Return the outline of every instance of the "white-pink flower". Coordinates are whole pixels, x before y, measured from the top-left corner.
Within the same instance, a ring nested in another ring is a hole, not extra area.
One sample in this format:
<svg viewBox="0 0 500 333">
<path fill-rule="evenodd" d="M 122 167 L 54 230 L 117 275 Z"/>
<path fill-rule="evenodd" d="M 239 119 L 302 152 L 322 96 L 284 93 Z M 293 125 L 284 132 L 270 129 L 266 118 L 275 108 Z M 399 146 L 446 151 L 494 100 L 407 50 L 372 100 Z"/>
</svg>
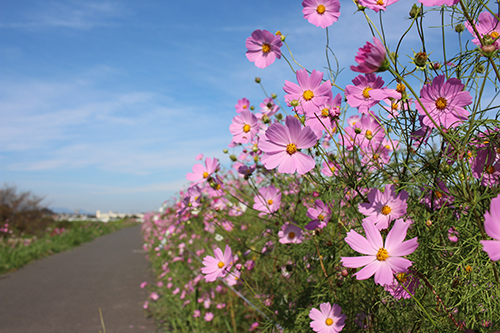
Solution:
<svg viewBox="0 0 500 333">
<path fill-rule="evenodd" d="M 350 268 L 364 267 L 355 274 L 358 280 L 363 280 L 375 275 L 374 281 L 379 285 L 393 284 L 393 275 L 399 273 L 404 273 L 412 265 L 411 261 L 403 257 L 414 252 L 418 246 L 417 237 L 404 242 L 409 224 L 400 219 L 395 221 L 384 242 L 379 231 L 372 221 L 364 221 L 362 225 L 365 231 L 366 238 L 362 236 L 353 230 L 348 232 L 345 241 L 353 250 L 366 255 L 357 257 L 342 257 L 341 261 L 344 266 Z"/>
<path fill-rule="evenodd" d="M 483 245 L 483 250 L 488 253 L 489 258 L 494 261 L 500 260 L 500 195 L 495 198 L 491 200 L 490 210 L 484 214 L 485 219 L 484 226 L 485 230 L 488 235 L 495 240 L 483 240 L 479 242 Z"/>
<path fill-rule="evenodd" d="M 309 316 L 312 320 L 310 326 L 315 332 L 322 333 L 336 333 L 340 332 L 343 328 L 346 315 L 341 313 L 341 307 L 336 304 L 331 305 L 330 303 L 322 303 L 319 310 L 315 308 L 311 309 Z"/>
<path fill-rule="evenodd" d="M 224 254 L 220 248 L 214 250 L 214 257 L 210 256 L 205 257 L 202 262 L 205 267 L 202 268 L 201 271 L 205 276 L 205 282 L 214 282 L 218 277 L 224 278 L 233 264 L 233 257 L 231 248 L 226 244 Z"/>
</svg>

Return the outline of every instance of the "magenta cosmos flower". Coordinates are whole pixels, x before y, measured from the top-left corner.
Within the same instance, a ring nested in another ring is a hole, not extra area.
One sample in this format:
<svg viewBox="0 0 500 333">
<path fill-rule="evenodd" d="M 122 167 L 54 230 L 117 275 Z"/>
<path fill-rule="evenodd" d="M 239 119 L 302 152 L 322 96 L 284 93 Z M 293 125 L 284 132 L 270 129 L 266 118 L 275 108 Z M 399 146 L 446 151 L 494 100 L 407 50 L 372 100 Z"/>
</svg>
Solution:
<svg viewBox="0 0 500 333">
<path fill-rule="evenodd" d="M 201 273 L 206 274 L 205 279 L 206 282 L 212 282 L 221 276 L 221 278 L 225 277 L 228 272 L 233 264 L 233 260 L 232 251 L 230 247 L 226 244 L 224 254 L 220 248 L 214 250 L 214 257 L 210 256 L 205 257 L 202 262 L 205 267 L 201 268 Z"/>
<path fill-rule="evenodd" d="M 362 236 L 353 230 L 349 231 L 345 240 L 352 249 L 358 252 L 367 255 L 358 257 L 342 257 L 341 262 L 345 267 L 352 268 L 365 267 L 355 274 L 358 280 L 368 279 L 375 274 L 374 282 L 381 285 L 393 284 L 393 274 L 402 273 L 406 272 L 413 262 L 402 257 L 413 253 L 418 246 L 416 237 L 410 240 L 404 241 L 409 224 L 398 218 L 390 230 L 384 243 L 380 232 L 372 221 L 364 221 L 362 225 L 365 231 L 366 238 Z"/>
<path fill-rule="evenodd" d="M 277 36 L 266 30 L 260 30 L 258 29 L 253 32 L 250 37 L 247 38 L 246 42 L 246 46 L 248 50 L 246 53 L 248 60 L 255 63 L 258 68 L 264 68 L 270 65 L 274 62 L 276 58 L 281 59 L 281 48 L 283 44 L 280 36 Z"/>
<path fill-rule="evenodd" d="M 322 106 L 332 97 L 331 84 L 329 80 L 321 84 L 323 77 L 323 73 L 319 71 L 313 70 L 310 77 L 306 69 L 301 69 L 296 72 L 296 74 L 298 85 L 289 81 L 285 81 L 285 85 L 283 88 L 287 95 L 285 95 L 285 101 L 291 106 L 291 101 L 295 100 L 299 102 L 299 105 L 296 109 L 299 114 L 314 115 L 319 109 Z"/>
<path fill-rule="evenodd" d="M 446 128 L 455 127 L 467 119 L 469 112 L 463 107 L 472 103 L 472 97 L 468 91 L 463 91 L 464 86 L 460 80 L 455 78 L 450 78 L 445 83 L 445 75 L 441 75 L 434 78 L 431 84 L 426 84 L 420 91 L 421 96 L 420 100 L 423 107 L 417 101 L 415 105 L 420 114 L 424 116 L 423 124 L 432 128 L 436 127 L 424 110 L 424 107 L 437 125 Z"/>
<path fill-rule="evenodd" d="M 262 157 L 261 160 L 265 167 L 269 170 L 277 168 L 279 173 L 292 173 L 296 172 L 300 174 L 305 174 L 315 167 L 315 162 L 313 158 L 301 152 L 300 150 L 310 148 L 316 144 L 317 138 L 313 131 L 309 127 L 301 128 L 301 124 L 299 120 L 293 116 L 287 116 L 285 120 L 285 127 L 281 124 L 277 123 L 272 124 L 266 131 L 264 135 L 259 139 L 258 148 L 265 153 Z"/>
<path fill-rule="evenodd" d="M 386 51 L 385 47 L 380 40 L 373 36 L 373 44 L 367 42 L 365 46 L 359 49 L 357 54 L 354 60 L 360 65 L 356 66 L 351 65 L 351 70 L 356 72 L 365 73 L 371 73 L 385 71 L 389 66 L 389 62 L 386 56 Z"/>
<path fill-rule="evenodd" d="M 197 164 L 192 167 L 193 172 L 186 175 L 186 178 L 195 183 L 191 184 L 194 185 L 204 181 L 208 180 L 215 171 L 219 168 L 219 164 L 217 158 L 205 158 L 205 167 L 201 164 Z"/>
<path fill-rule="evenodd" d="M 340 332 L 343 328 L 346 315 L 341 313 L 341 307 L 336 304 L 331 305 L 330 303 L 321 303 L 320 306 L 320 310 L 313 308 L 311 310 L 309 316 L 312 320 L 310 326 L 315 332 L 322 333 L 335 333 Z"/>
<path fill-rule="evenodd" d="M 257 117 L 253 113 L 248 110 L 242 110 L 241 113 L 233 118 L 232 123 L 229 128 L 230 132 L 233 136 L 233 141 L 237 143 L 249 143 L 259 131 L 259 125 Z"/>
<path fill-rule="evenodd" d="M 303 239 L 302 233 L 302 229 L 294 224 L 292 223 L 294 222 L 290 223 L 286 222 L 282 227 L 280 231 L 278 232 L 279 242 L 283 244 L 297 244 L 302 243 Z"/>
<path fill-rule="evenodd" d="M 418 2 L 423 4 L 425 6 L 429 6 L 427 7 L 434 6 L 438 6 L 445 5 L 452 6 L 457 4 L 460 0 L 419 0 Z"/>
<path fill-rule="evenodd" d="M 340 13 L 340 0 L 305 0 L 302 2 L 304 18 L 308 20 L 312 24 L 318 27 L 325 28 L 331 25 L 339 19 Z"/>
<path fill-rule="evenodd" d="M 328 224 L 331 214 L 331 209 L 325 204 L 320 200 L 315 200 L 315 207 L 308 208 L 306 214 L 308 218 L 313 219 L 304 228 L 308 230 L 313 230 L 317 228 L 323 229 Z"/>
<path fill-rule="evenodd" d="M 386 229 L 388 228 L 391 221 L 401 217 L 406 214 L 407 206 L 406 200 L 408 199 L 408 193 L 403 190 L 396 196 L 395 186 L 386 184 L 384 193 L 377 189 L 371 189 L 367 196 L 369 203 L 359 203 L 358 210 L 364 215 L 369 216 L 364 220 L 369 220 L 375 224 L 379 230 Z"/>
<path fill-rule="evenodd" d="M 263 187 L 259 189 L 259 194 L 254 197 L 254 202 L 253 209 L 262 212 L 258 215 L 260 216 L 264 214 L 272 214 L 280 208 L 281 200 L 281 191 L 272 185 L 267 187 Z"/>
<path fill-rule="evenodd" d="M 358 1 L 360 5 L 368 8 L 377 12 L 380 10 L 386 10 L 386 7 L 399 1 L 400 0 L 360 0 Z"/>
<path fill-rule="evenodd" d="M 491 237 L 495 240 L 483 240 L 479 242 L 483 245 L 483 249 L 488 255 L 491 260 L 496 261 L 500 260 L 500 195 L 495 198 L 491 200 L 490 211 L 484 214 L 485 219 L 484 226 L 486 233 Z"/>
<path fill-rule="evenodd" d="M 478 20 L 475 24 L 477 30 L 484 42 L 488 39 L 490 39 L 496 49 L 500 49 L 500 22 L 488 12 L 486 11 L 479 14 Z M 474 38 L 472 41 L 475 45 L 482 46 L 474 30 L 469 22 L 465 22 L 465 25 Z"/>
<path fill-rule="evenodd" d="M 241 113 L 244 110 L 249 110 L 250 106 L 250 102 L 247 98 L 243 98 L 239 100 L 238 99 L 237 105 L 236 103 L 235 108 L 237 113 Z"/>
<path fill-rule="evenodd" d="M 372 73 L 363 75 L 359 75 L 352 80 L 353 85 L 347 85 L 345 89 L 345 96 L 349 105 L 352 107 L 358 108 L 359 113 L 368 113 L 370 108 L 374 106 L 383 100 L 390 97 L 396 99 L 400 99 L 401 94 L 394 89 L 382 88 L 384 82 L 382 78 Z"/>
</svg>

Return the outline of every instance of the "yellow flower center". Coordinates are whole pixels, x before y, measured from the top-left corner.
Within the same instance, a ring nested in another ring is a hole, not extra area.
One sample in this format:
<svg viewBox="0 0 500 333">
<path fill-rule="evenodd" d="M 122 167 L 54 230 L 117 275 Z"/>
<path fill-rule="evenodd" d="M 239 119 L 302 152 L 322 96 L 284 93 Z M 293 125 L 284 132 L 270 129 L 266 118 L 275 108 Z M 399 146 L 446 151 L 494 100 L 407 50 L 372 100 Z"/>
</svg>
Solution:
<svg viewBox="0 0 500 333">
<path fill-rule="evenodd" d="M 365 137 L 369 140 L 371 140 L 373 137 L 372 132 L 369 130 L 368 129 L 365 133 Z"/>
<path fill-rule="evenodd" d="M 250 131 L 251 127 L 250 125 L 246 124 L 243 126 L 243 130 L 246 134 L 247 133 Z"/>
<path fill-rule="evenodd" d="M 378 160 L 379 159 L 379 155 L 378 154 L 374 154 L 373 157 L 374 160 Z"/>
<path fill-rule="evenodd" d="M 377 260 L 381 261 L 385 261 L 389 256 L 389 255 L 386 249 L 384 248 L 379 248 L 379 249 L 376 255 Z"/>
<path fill-rule="evenodd" d="M 247 105 L 243 105 L 242 108 L 245 109 L 247 108 Z"/>
<path fill-rule="evenodd" d="M 327 318 L 325 322 L 326 325 L 329 326 L 333 325 L 333 320 L 331 318 Z"/>
<path fill-rule="evenodd" d="M 441 97 L 440 97 L 436 100 L 435 104 L 437 109 L 442 110 L 446 108 L 447 104 L 447 100 L 445 98 Z"/>
<path fill-rule="evenodd" d="M 439 191 L 435 191 L 435 196 L 439 199 L 443 198 L 442 197 L 442 193 Z"/>
<path fill-rule="evenodd" d="M 398 103 L 392 102 L 391 105 L 391 110 L 394 111 L 398 110 L 399 108 L 399 107 Z"/>
<path fill-rule="evenodd" d="M 493 30 L 490 34 L 491 38 L 494 39 L 498 38 L 500 36 L 498 32 L 494 31 Z"/>
<path fill-rule="evenodd" d="M 406 89 L 406 86 L 402 83 L 398 83 L 396 89 L 399 93 L 404 93 Z"/>
<path fill-rule="evenodd" d="M 273 200 L 270 199 L 267 201 L 268 205 L 272 205 L 273 204 Z"/>
<path fill-rule="evenodd" d="M 311 100 L 314 96 L 314 94 L 311 90 L 307 90 L 303 92 L 303 98 L 307 101 Z"/>
<path fill-rule="evenodd" d="M 317 13 L 319 14 L 323 14 L 326 10 L 325 6 L 321 4 L 321 6 L 320 4 L 317 8 Z"/>
<path fill-rule="evenodd" d="M 486 165 L 485 167 L 485 171 L 489 174 L 493 174 L 495 172 L 495 168 L 491 165 Z"/>
<path fill-rule="evenodd" d="M 224 267 L 224 263 L 223 262 L 219 262 L 218 265 L 219 268 L 223 268 Z"/>
<path fill-rule="evenodd" d="M 292 155 L 297 152 L 297 148 L 295 144 L 293 143 L 289 143 L 291 144 L 288 144 L 286 148 L 286 152 L 290 155 Z"/>
<path fill-rule="evenodd" d="M 364 88 L 362 93 L 363 97 L 367 99 L 371 97 L 370 96 L 369 91 L 373 89 L 374 88 L 369 87 L 365 87 L 367 88 Z"/>
<path fill-rule="evenodd" d="M 274 34 L 277 36 L 282 36 L 282 34 L 280 30 L 279 30 Z"/>
<path fill-rule="evenodd" d="M 472 269 L 473 268 L 469 265 L 467 265 L 465 269 L 467 272 L 468 273 L 470 273 Z"/>
<path fill-rule="evenodd" d="M 323 221 L 325 217 L 321 214 L 318 216 L 318 220 Z"/>
<path fill-rule="evenodd" d="M 385 205 L 384 205 L 381 210 L 382 214 L 386 215 L 390 214 L 392 210 L 389 206 Z"/>
<path fill-rule="evenodd" d="M 376 4 L 381 6 L 385 5 L 384 4 L 383 0 L 377 0 Z"/>
<path fill-rule="evenodd" d="M 204 172 L 203 174 L 203 178 L 208 178 L 209 174 L 208 172 Z"/>
<path fill-rule="evenodd" d="M 262 45 L 262 52 L 265 53 L 269 53 L 271 50 L 271 48 L 269 44 L 266 43 Z"/>
<path fill-rule="evenodd" d="M 402 283 L 406 282 L 407 280 L 406 274 L 404 273 L 398 273 L 396 276 L 397 280 Z"/>
<path fill-rule="evenodd" d="M 321 113 L 323 117 L 325 117 L 329 116 L 329 109 L 327 108 L 325 108 L 321 110 Z"/>
<path fill-rule="evenodd" d="M 289 232 L 288 237 L 289 235 L 290 240 L 291 239 L 295 238 L 295 233 L 293 232 Z"/>
</svg>

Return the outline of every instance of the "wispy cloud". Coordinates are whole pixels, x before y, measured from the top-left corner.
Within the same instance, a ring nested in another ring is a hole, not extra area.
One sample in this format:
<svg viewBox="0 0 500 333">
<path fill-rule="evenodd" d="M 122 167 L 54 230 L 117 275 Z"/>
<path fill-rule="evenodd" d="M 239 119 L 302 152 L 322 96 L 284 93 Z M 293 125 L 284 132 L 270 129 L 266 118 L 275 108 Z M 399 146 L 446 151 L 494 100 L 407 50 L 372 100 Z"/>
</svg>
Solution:
<svg viewBox="0 0 500 333">
<path fill-rule="evenodd" d="M 36 2 L 34 6 L 27 10 L 16 20 L 0 23 L 0 27 L 13 28 L 29 28 L 52 27 L 66 28 L 78 30 L 89 30 L 96 27 L 115 25 L 117 23 L 114 19 L 121 17 L 128 12 L 123 6 L 123 2 L 113 1 L 88 1 L 70 0 L 62 2 L 46 1 Z"/>
</svg>

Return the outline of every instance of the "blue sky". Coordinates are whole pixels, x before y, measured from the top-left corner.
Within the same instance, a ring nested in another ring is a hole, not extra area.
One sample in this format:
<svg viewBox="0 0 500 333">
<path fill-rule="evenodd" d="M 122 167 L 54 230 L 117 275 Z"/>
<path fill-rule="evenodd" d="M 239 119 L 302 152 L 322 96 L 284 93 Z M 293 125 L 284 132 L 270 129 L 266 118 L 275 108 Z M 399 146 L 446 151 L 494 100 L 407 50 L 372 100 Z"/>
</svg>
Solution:
<svg viewBox="0 0 500 333">
<path fill-rule="evenodd" d="M 189 1 L 133 0 L 105 1 L 54 0 L 48 1 L 24 0 L 0 0 L 0 170 L 0 182 L 44 196 L 47 206 L 96 211 L 143 212 L 153 210 L 187 184 L 186 177 L 199 153 L 228 161 L 222 151 L 231 140 L 229 129 L 237 100 L 246 96 L 257 108 L 264 96 L 253 78 L 260 76 L 268 92 L 277 93 L 282 103 L 284 80 L 295 81 L 295 76 L 283 59 L 264 69 L 258 69 L 245 58 L 245 41 L 254 29 L 281 30 L 299 62 L 311 70 L 324 68 L 325 31 L 303 20 L 301 1 Z M 345 70 L 339 78 L 338 85 L 348 85 L 354 76 L 349 69 L 356 52 L 371 36 L 361 13 L 356 13 L 352 1 L 342 1 L 340 20 L 330 28 L 330 43 Z M 409 12 L 411 2 L 403 0 L 391 7 L 386 33 L 393 49 L 402 27 L 409 23 L 401 18 Z M 417 39 L 409 35 L 404 53 L 411 54 L 411 43 Z M 439 44 L 440 40 L 437 34 L 429 34 L 427 42 Z M 378 16 L 370 11 L 370 16 L 375 20 Z"/>
</svg>

